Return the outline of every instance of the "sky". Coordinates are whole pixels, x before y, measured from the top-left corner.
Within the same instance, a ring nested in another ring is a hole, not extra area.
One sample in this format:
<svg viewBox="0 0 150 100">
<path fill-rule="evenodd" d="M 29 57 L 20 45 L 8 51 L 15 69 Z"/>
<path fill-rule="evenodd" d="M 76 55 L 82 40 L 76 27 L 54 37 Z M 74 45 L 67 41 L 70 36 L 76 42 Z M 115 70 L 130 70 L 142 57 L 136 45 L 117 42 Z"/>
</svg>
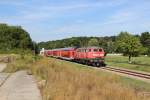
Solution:
<svg viewBox="0 0 150 100">
<path fill-rule="evenodd" d="M 110 36 L 119 34 L 119 32 L 123 31 L 127 31 L 133 34 L 140 34 L 141 32 L 150 31 L 150 0 L 1 0 L 0 3 L 0 23 L 6 23 L 10 25 L 17 25 L 21 26 L 27 31 L 28 31 L 32 39 L 37 42 L 44 41 L 55 40 L 72 37 L 83 36 Z"/>
</svg>

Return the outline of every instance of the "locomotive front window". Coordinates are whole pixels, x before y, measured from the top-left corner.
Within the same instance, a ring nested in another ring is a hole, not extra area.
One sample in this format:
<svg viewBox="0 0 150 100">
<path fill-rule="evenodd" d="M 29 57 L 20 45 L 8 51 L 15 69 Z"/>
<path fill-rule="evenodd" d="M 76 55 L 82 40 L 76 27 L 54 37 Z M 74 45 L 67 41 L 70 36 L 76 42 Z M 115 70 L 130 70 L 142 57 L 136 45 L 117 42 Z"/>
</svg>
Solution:
<svg viewBox="0 0 150 100">
<path fill-rule="evenodd" d="M 92 51 L 97 52 L 98 52 L 98 49 L 95 49 Z"/>
<path fill-rule="evenodd" d="M 104 50 L 100 49 L 98 50 L 101 52 Z"/>
</svg>

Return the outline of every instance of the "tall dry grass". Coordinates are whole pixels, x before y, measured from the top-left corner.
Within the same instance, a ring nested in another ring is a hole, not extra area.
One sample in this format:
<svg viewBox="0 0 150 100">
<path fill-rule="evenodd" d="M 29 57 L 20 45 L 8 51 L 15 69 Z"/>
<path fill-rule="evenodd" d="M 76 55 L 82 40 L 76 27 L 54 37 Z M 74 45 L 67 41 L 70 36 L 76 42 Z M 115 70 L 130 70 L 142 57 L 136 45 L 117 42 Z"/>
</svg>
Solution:
<svg viewBox="0 0 150 100">
<path fill-rule="evenodd" d="M 10 55 L 11 58 L 13 58 L 9 63 L 8 61 L 7 66 L 4 70 L 4 72 L 6 72 L 10 73 L 15 72 L 21 70 L 26 70 L 30 69 L 30 68 L 35 61 L 35 60 L 32 55 L 24 55 L 23 59 L 22 56 L 18 55 L 12 56 Z"/>
<path fill-rule="evenodd" d="M 77 65 L 66 62 L 54 59 L 44 58 L 34 63 L 31 68 L 33 74 L 40 80 L 46 80 L 46 82 L 44 86 L 40 87 L 41 88 L 41 92 L 43 96 L 43 100 L 150 100 L 148 96 L 141 95 L 136 91 L 132 88 L 121 84 L 118 79 L 119 78 L 118 76 L 101 72 L 97 73 L 97 71 L 88 69 L 89 68 L 80 68 L 80 66 L 76 67 L 76 66 Z"/>
</svg>

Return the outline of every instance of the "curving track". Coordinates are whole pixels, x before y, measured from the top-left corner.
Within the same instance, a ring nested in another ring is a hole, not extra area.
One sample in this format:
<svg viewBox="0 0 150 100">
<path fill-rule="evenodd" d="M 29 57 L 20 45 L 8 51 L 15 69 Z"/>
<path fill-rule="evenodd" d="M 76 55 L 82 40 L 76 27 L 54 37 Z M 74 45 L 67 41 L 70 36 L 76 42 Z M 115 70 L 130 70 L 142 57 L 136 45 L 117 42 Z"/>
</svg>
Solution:
<svg viewBox="0 0 150 100">
<path fill-rule="evenodd" d="M 150 79 L 150 74 L 142 73 L 129 70 L 122 69 L 118 68 L 106 67 L 102 67 L 102 69 L 111 71 L 120 73 L 129 75 L 139 77 L 139 78 Z"/>
</svg>

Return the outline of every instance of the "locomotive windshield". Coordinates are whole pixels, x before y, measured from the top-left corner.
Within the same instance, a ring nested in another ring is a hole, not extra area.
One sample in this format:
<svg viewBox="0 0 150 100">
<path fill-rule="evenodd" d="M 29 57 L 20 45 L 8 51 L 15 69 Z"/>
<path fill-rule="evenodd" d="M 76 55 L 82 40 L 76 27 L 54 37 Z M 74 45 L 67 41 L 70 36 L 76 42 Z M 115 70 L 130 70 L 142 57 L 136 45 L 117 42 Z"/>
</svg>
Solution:
<svg viewBox="0 0 150 100">
<path fill-rule="evenodd" d="M 101 52 L 104 50 L 100 49 L 98 50 Z"/>
<path fill-rule="evenodd" d="M 93 49 L 93 52 L 102 52 L 104 50 L 102 49 Z"/>
<path fill-rule="evenodd" d="M 97 52 L 99 51 L 99 49 L 95 49 L 92 51 Z"/>
</svg>

